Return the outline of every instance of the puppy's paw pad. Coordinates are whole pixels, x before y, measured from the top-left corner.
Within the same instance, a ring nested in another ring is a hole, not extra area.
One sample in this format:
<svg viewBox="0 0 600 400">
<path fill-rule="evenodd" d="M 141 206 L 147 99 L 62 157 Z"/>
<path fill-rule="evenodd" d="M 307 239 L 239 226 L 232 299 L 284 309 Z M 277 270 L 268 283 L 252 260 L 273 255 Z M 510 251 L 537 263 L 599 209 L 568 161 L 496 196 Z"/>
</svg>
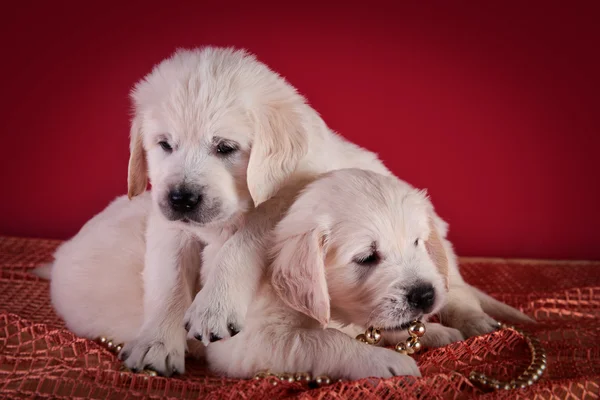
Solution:
<svg viewBox="0 0 600 400">
<path fill-rule="evenodd" d="M 188 338 L 195 338 L 201 341 L 206 345 L 212 342 L 218 341 L 224 338 L 233 337 L 242 330 L 246 307 L 238 305 L 236 301 L 228 300 L 229 296 L 221 294 L 211 294 L 209 288 L 205 286 L 197 295 L 184 317 L 184 324 L 188 332 Z"/>
</svg>

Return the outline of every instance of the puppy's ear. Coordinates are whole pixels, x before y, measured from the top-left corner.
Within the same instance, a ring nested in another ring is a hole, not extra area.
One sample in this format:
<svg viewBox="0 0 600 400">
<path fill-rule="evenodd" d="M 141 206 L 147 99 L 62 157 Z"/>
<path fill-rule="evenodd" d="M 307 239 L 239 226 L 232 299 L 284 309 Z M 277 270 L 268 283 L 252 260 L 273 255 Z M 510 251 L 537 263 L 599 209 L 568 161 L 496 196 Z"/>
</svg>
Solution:
<svg viewBox="0 0 600 400">
<path fill-rule="evenodd" d="M 275 256 L 272 265 L 272 284 L 279 297 L 291 308 L 315 319 L 324 327 L 330 322 L 330 300 L 325 275 L 325 268 L 324 263 L 326 240 L 326 232 L 319 229 L 314 229 L 305 233 L 285 238 L 276 238 L 275 245 Z"/>
<path fill-rule="evenodd" d="M 448 289 L 449 269 L 448 265 L 449 261 L 444 247 L 442 241 L 440 234 L 432 217 L 430 217 L 429 220 L 430 233 L 428 238 L 425 243 L 426 248 L 429 255 L 433 261 L 441 275 L 445 277 L 446 289 Z"/>
<path fill-rule="evenodd" d="M 306 155 L 308 146 L 307 136 L 302 119 L 301 111 L 291 104 L 280 104 L 270 105 L 266 114 L 260 115 L 254 114 L 255 126 L 255 133 L 247 170 L 247 183 L 250 194 L 256 207 L 271 198 L 294 171 L 300 160 Z"/>
<path fill-rule="evenodd" d="M 136 116 L 132 121 L 130 133 L 130 155 L 128 167 L 128 195 L 129 199 L 142 193 L 146 190 L 148 182 L 148 170 L 146 155 L 145 151 L 143 147 L 140 117 Z"/>
</svg>

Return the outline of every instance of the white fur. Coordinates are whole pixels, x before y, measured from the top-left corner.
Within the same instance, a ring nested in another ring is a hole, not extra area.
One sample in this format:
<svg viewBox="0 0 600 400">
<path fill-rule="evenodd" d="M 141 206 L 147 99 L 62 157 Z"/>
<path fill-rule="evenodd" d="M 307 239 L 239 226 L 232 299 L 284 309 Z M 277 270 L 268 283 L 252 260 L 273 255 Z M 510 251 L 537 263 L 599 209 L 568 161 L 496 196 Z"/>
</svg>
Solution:
<svg viewBox="0 0 600 400">
<path fill-rule="evenodd" d="M 116 199 L 108 207 L 85 224 L 76 236 L 59 247 L 54 256 L 55 260 L 51 272 L 51 294 L 52 302 L 59 315 L 64 319 L 69 329 L 81 336 L 95 338 L 104 335 L 116 339 L 121 343 L 130 341 L 134 339 L 143 319 L 143 300 L 144 290 L 141 275 L 143 271 L 144 263 L 146 221 L 151 205 L 149 192 L 130 201 L 124 196 Z"/>
<path fill-rule="evenodd" d="M 319 116 L 287 82 L 243 50 L 208 48 L 180 51 L 159 64 L 136 86 L 132 94 L 135 112 L 131 128 L 131 153 L 128 182 L 130 197 L 141 196 L 130 203 L 120 199 L 88 223 L 78 235 L 57 252 L 52 274 L 52 298 L 57 310 L 74 332 L 89 337 L 112 335 L 115 340 L 127 342 L 121 354 L 127 366 L 136 369 L 147 365 L 165 375 L 182 371 L 185 345 L 184 313 L 196 295 L 187 317 L 190 336 L 201 336 L 205 344 L 212 338 L 227 338 L 233 331 L 244 330 L 247 307 L 259 286 L 264 266 L 255 251 L 278 214 L 259 210 L 287 181 L 342 168 L 360 168 L 391 175 L 375 154 L 346 141 L 329 129 Z M 487 333 L 493 329 L 474 291 L 462 281 L 449 243 L 444 243 L 450 259 L 449 305 L 443 312 L 444 322 L 469 334 Z M 169 190 L 186 184 L 204 198 L 197 211 L 183 217 L 170 210 L 167 198 Z M 239 150 L 229 157 L 220 157 L 216 151 L 218 143 L 234 143 Z M 198 274 L 200 243 L 206 245 L 202 270 Z M 435 227 L 445 237 L 446 225 L 434 216 Z M 149 179 L 152 185 L 151 195 L 143 194 Z M 162 149 L 161 141 L 172 146 L 172 153 Z M 204 288 L 196 294 L 201 282 Z"/>
<path fill-rule="evenodd" d="M 273 241 L 266 244 L 274 258 L 262 281 L 258 294 L 250 307 L 244 330 L 234 337 L 210 345 L 207 349 L 209 364 L 213 371 L 235 377 L 248 378 L 261 369 L 276 371 L 307 371 L 315 375 L 327 374 L 335 378 L 357 379 L 371 376 L 420 375 L 413 358 L 389 350 L 363 344 L 331 327 L 330 319 L 341 325 L 367 326 L 372 325 L 393 330 L 386 333 L 388 341 L 406 339 L 407 334 L 400 327 L 417 318 L 425 320 L 444 306 L 446 296 L 445 277 L 431 256 L 426 244 L 432 236 L 429 223 L 433 208 L 424 194 L 396 178 L 356 169 L 343 169 L 325 175 L 309 185 L 296 200 L 273 232 Z M 407 291 L 424 282 L 435 287 L 435 303 L 426 313 L 408 304 Z M 427 324 L 432 344 L 442 345 L 462 338 L 459 331 L 436 324 Z M 265 204 L 280 209 L 286 198 L 293 199 L 293 191 L 284 190 Z M 374 250 L 378 256 L 376 263 L 363 265 L 356 261 Z"/>
</svg>

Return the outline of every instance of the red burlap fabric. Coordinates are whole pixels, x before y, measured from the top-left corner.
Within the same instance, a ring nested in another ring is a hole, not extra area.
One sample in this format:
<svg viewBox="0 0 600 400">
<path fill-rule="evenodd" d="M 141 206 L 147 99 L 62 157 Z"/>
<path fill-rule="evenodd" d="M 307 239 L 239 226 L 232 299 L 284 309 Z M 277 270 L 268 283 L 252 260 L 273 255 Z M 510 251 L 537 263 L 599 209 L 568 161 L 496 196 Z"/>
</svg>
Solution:
<svg viewBox="0 0 600 400">
<path fill-rule="evenodd" d="M 49 260 L 59 242 L 55 241 L 0 237 L 0 398 L 100 398 L 105 399 L 164 398 L 265 399 L 284 398 L 321 399 L 470 398 L 474 396 L 485 398 L 527 399 L 542 398 L 598 398 L 600 375 L 600 262 L 557 262 L 469 259 L 462 260 L 461 268 L 466 280 L 503 301 L 517 307 L 541 322 L 528 330 L 539 337 L 548 354 L 548 370 L 539 382 L 526 389 L 509 391 L 485 392 L 472 385 L 464 376 L 474 369 L 501 378 L 516 376 L 529 362 L 529 353 L 523 341 L 517 334 L 502 331 L 442 348 L 426 350 L 417 358 L 424 378 L 365 379 L 355 382 L 341 382 L 317 389 L 311 389 L 299 383 L 279 383 L 274 386 L 272 381 L 236 380 L 211 376 L 199 362 L 189 360 L 186 375 L 174 378 L 150 377 L 119 372 L 120 364 L 113 354 L 94 342 L 77 337 L 66 330 L 51 308 L 47 282 L 38 279 L 29 272 L 33 267 Z"/>
</svg>

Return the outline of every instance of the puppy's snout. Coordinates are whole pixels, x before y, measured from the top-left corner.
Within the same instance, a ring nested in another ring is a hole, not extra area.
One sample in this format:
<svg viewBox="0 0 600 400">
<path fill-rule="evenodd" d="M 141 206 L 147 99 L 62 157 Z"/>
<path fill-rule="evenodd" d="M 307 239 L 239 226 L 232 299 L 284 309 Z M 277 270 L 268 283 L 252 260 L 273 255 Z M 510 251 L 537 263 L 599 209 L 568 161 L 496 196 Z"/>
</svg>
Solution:
<svg viewBox="0 0 600 400">
<path fill-rule="evenodd" d="M 430 311 L 435 301 L 435 291 L 433 285 L 428 283 L 426 284 L 419 284 L 411 289 L 407 295 L 408 302 L 413 308 L 421 310 L 426 313 Z"/>
<path fill-rule="evenodd" d="M 194 210 L 200 204 L 202 197 L 199 193 L 195 193 L 189 190 L 185 189 L 176 189 L 169 192 L 169 203 L 172 209 L 179 212 L 189 212 Z"/>
</svg>

